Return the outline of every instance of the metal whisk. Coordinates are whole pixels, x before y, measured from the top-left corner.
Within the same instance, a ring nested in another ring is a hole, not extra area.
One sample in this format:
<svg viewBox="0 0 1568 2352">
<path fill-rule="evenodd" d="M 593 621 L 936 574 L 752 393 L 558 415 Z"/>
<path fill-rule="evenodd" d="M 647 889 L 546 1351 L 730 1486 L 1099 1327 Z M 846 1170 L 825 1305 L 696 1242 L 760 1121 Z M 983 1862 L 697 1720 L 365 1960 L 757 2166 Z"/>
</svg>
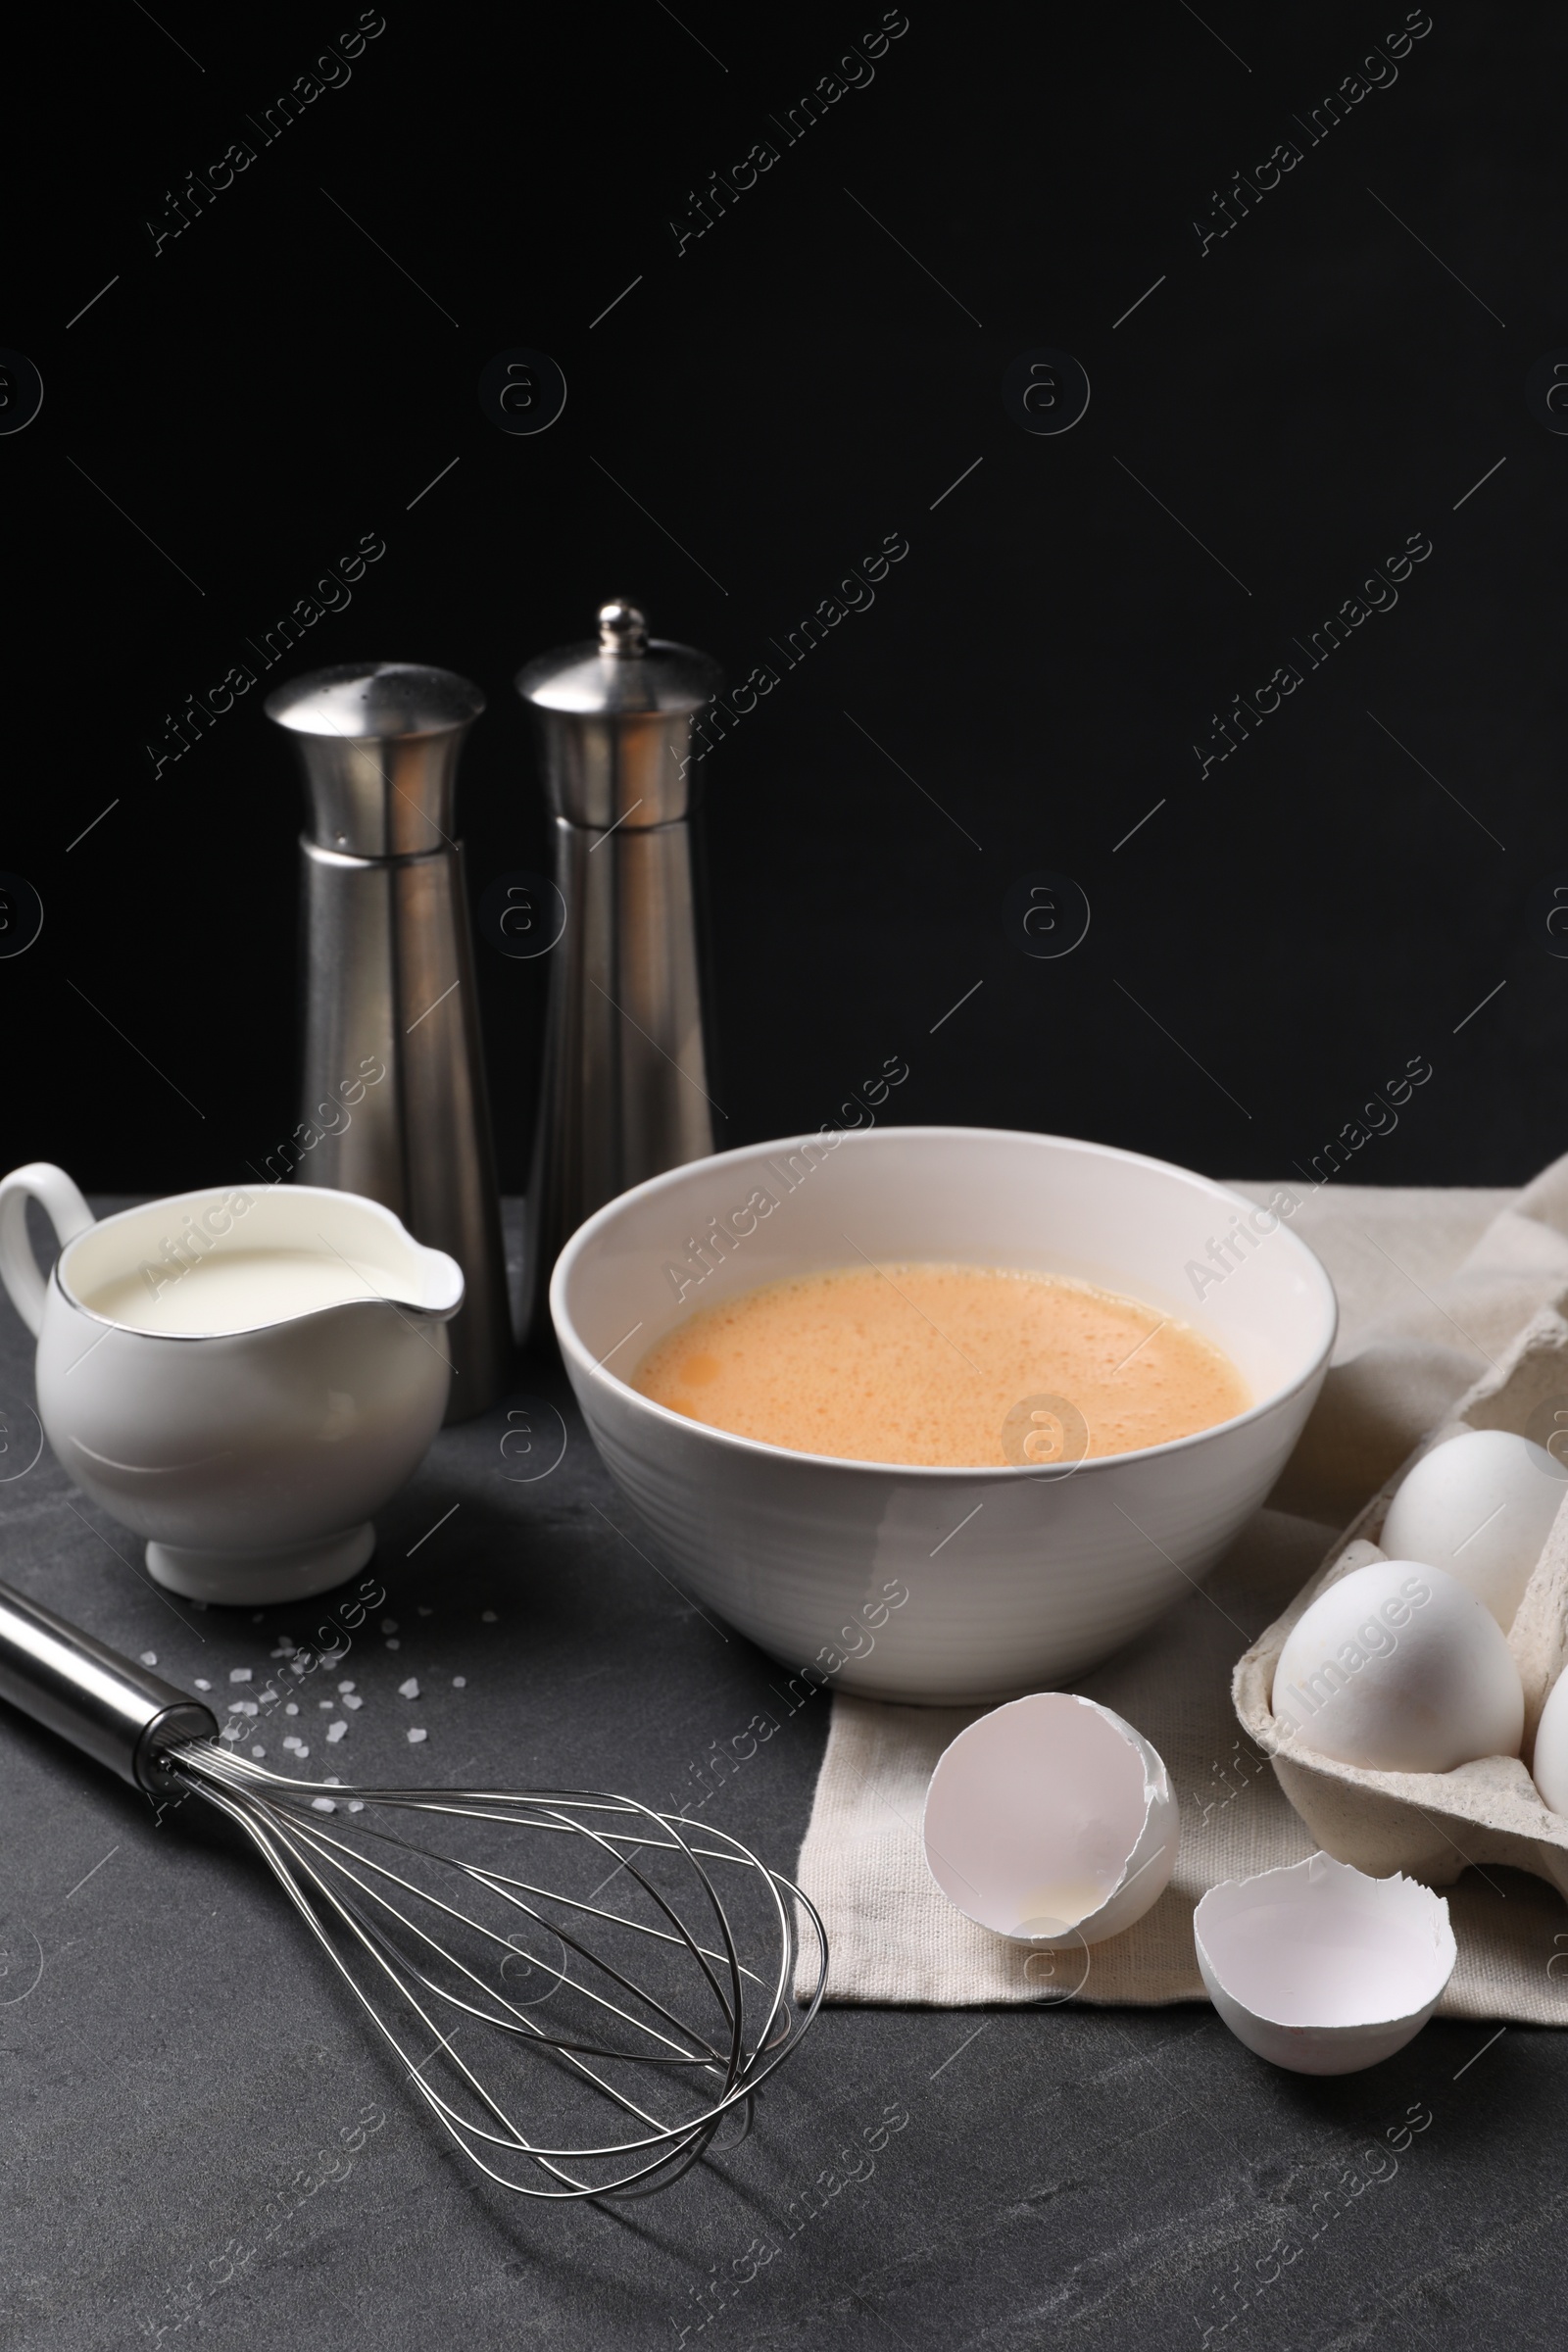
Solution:
<svg viewBox="0 0 1568 2352">
<path fill-rule="evenodd" d="M 250 1838 L 435 2118 L 489 2179 L 523 2196 L 562 2198 L 645 2193 L 670 2183 L 702 2156 L 731 2112 L 748 2127 L 756 2089 L 798 2044 L 820 2003 L 828 1954 L 820 1917 L 800 1890 L 724 1831 L 619 1796 L 586 1791 L 332 1788 L 274 1774 L 226 1748 L 206 1706 L 0 1584 L 0 1695 L 166 1805 L 195 1795 L 228 1816 Z M 809 1998 L 792 2010 L 799 1917 L 815 1938 L 815 1984 Z M 408 1816 L 441 1816 L 455 1851 L 425 1845 Z M 533 1858 L 548 1850 L 564 1885 L 541 1885 Z"/>
</svg>

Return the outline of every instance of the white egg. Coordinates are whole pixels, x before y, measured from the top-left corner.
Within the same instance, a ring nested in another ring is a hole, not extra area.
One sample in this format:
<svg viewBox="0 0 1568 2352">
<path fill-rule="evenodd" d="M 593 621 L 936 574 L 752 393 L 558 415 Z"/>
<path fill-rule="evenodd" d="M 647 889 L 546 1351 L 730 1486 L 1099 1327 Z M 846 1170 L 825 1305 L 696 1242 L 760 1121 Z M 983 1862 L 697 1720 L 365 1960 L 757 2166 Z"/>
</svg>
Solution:
<svg viewBox="0 0 1568 2352">
<path fill-rule="evenodd" d="M 1473 1592 L 1445 1571 L 1406 1559 L 1388 1559 L 1360 1567 L 1319 1595 L 1289 1635 L 1275 1671 L 1272 1712 L 1294 1731 L 1296 1745 L 1375 1771 L 1444 1772 L 1483 1756 L 1519 1754 L 1525 1702 L 1518 1669 L 1494 1618 Z"/>
<path fill-rule="evenodd" d="M 1511 1624 L 1568 1484 L 1568 1473 L 1544 1447 L 1506 1431 L 1475 1431 L 1448 1441 L 1421 1459 L 1404 1479 L 1390 1505 L 1380 1543 L 1387 1556 L 1418 1560 L 1446 1571 L 1479 1595 L 1505 1633 Z"/>
<path fill-rule="evenodd" d="M 1555 1813 L 1568 1816 L 1568 1674 L 1562 1675 L 1546 1699 L 1538 1725 L 1532 1762 L 1533 1777 L 1545 1805 Z"/>
</svg>

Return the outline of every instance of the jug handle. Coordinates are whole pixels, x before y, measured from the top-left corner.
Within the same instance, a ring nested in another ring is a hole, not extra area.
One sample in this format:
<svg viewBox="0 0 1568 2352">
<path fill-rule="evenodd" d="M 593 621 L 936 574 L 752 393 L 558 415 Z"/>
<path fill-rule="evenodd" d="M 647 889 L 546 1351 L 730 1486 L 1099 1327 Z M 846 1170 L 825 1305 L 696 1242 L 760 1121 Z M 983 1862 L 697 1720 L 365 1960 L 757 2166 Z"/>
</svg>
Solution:
<svg viewBox="0 0 1568 2352">
<path fill-rule="evenodd" d="M 0 1279 L 17 1311 L 34 1337 L 41 1329 L 47 1290 L 26 1229 L 26 1205 L 29 1199 L 38 1200 L 49 1216 L 62 1249 L 96 1221 L 78 1187 L 64 1170 L 50 1162 L 35 1162 L 23 1166 L 0 1180 Z"/>
</svg>

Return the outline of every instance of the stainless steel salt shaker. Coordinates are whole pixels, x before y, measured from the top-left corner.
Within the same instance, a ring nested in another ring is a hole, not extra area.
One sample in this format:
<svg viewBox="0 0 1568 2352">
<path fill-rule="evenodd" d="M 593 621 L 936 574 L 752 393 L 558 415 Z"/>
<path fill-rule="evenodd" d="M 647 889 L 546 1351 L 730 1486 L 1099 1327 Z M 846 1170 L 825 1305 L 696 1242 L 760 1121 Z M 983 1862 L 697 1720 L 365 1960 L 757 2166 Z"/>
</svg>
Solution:
<svg viewBox="0 0 1568 2352">
<path fill-rule="evenodd" d="M 306 977 L 303 1123 L 291 1155 L 297 1180 L 364 1194 L 393 1210 L 420 1242 L 454 1255 L 465 1271 L 466 1301 L 447 1331 L 454 1375 L 447 1420 L 467 1419 L 489 1407 L 504 1389 L 512 1341 L 497 1184 L 482 1063 L 461 845 L 452 838 L 456 767 L 466 731 L 486 707 L 480 690 L 453 672 L 421 665 L 385 662 L 323 668 L 278 686 L 265 703 L 268 715 L 293 735 L 307 785 L 311 823 L 302 838 Z"/>
<path fill-rule="evenodd" d="M 523 1332 L 543 1335 L 549 1275 L 563 1244 L 589 1214 L 628 1186 L 712 1152 L 713 1136 L 699 975 L 690 835 L 694 773 L 691 720 L 723 683 L 717 665 L 696 649 L 649 637 L 642 612 L 620 599 L 599 609 L 599 637 L 534 660 L 518 673 L 515 688 L 534 713 L 555 835 L 556 879 L 565 906 L 564 929 L 553 958 L 542 1089 L 525 1220 Z"/>
</svg>

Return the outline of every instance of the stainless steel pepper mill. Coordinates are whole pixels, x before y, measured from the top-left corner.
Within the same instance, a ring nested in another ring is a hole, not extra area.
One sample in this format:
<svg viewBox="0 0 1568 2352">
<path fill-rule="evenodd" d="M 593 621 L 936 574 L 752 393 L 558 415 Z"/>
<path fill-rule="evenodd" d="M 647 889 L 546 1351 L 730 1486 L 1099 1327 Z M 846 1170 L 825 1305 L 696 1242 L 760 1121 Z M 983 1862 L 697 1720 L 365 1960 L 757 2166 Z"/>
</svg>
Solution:
<svg viewBox="0 0 1568 2352">
<path fill-rule="evenodd" d="M 519 671 L 515 688 L 534 712 L 555 834 L 557 883 L 565 906 L 564 930 L 553 957 L 542 1092 L 525 1217 L 523 1332 L 542 1336 L 548 1279 L 562 1245 L 588 1215 L 626 1187 L 713 1151 L 698 965 L 689 818 L 693 797 L 692 717 L 723 683 L 716 663 L 691 647 L 650 638 L 642 612 L 618 599 L 599 609 L 599 638 L 542 657 Z"/>
<path fill-rule="evenodd" d="M 447 1331 L 454 1375 L 447 1420 L 466 1420 L 486 1409 L 504 1389 L 512 1341 L 497 1184 L 482 1064 L 461 846 L 451 838 L 457 760 L 467 728 L 486 707 L 481 691 L 455 673 L 412 663 L 326 667 L 278 686 L 265 703 L 268 715 L 293 735 L 304 770 L 312 819 L 302 841 L 307 977 L 303 1108 L 309 1143 L 292 1169 L 299 1180 L 367 1195 L 394 1211 L 421 1243 L 447 1250 L 464 1267 L 466 1301 Z"/>
</svg>

